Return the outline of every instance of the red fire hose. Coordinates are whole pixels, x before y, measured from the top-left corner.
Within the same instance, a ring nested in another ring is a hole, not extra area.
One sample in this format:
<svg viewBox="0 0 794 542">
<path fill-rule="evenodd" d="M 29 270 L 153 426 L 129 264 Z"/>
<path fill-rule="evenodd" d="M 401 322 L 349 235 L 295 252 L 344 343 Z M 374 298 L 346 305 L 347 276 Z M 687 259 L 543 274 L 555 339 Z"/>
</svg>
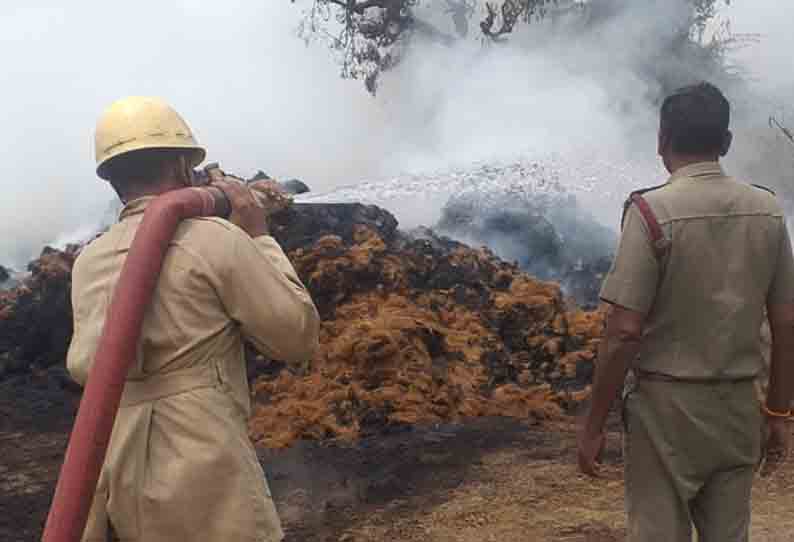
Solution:
<svg viewBox="0 0 794 542">
<path fill-rule="evenodd" d="M 95 358 L 79 407 L 43 534 L 42 542 L 79 542 L 83 533 L 107 450 L 128 372 L 135 360 L 144 316 L 156 286 L 164 258 L 177 227 L 182 220 L 200 216 L 228 216 L 230 207 L 225 195 L 216 188 L 189 188 L 166 193 L 152 201 L 147 208 L 125 262 L 109 308 Z"/>
</svg>

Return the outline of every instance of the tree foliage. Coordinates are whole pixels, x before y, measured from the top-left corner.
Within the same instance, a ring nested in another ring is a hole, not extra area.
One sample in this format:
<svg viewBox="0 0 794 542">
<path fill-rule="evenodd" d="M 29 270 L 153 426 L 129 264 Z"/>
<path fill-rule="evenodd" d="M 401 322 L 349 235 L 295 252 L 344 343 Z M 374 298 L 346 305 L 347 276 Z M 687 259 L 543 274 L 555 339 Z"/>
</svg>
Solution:
<svg viewBox="0 0 794 542">
<path fill-rule="evenodd" d="M 326 41 L 337 54 L 342 68 L 342 76 L 363 80 L 368 91 L 374 94 L 381 74 L 395 66 L 400 60 L 413 37 L 418 35 L 445 45 L 452 45 L 458 40 L 470 36 L 473 19 L 477 18 L 479 37 L 485 43 L 506 41 L 516 28 L 547 17 L 576 12 L 591 20 L 597 20 L 599 16 L 615 10 L 621 0 L 312 0 L 301 27 L 300 35 L 308 41 L 320 38 Z M 740 41 L 731 32 L 727 23 L 707 42 L 705 38 L 707 28 L 716 15 L 720 4 L 730 4 L 730 0 L 687 0 L 692 6 L 691 16 L 680 32 L 676 47 L 695 47 L 700 49 L 694 52 L 717 62 L 722 62 L 726 49 Z M 441 6 L 443 14 L 451 20 L 453 32 L 446 32 L 417 16 L 417 9 L 423 1 Z"/>
</svg>

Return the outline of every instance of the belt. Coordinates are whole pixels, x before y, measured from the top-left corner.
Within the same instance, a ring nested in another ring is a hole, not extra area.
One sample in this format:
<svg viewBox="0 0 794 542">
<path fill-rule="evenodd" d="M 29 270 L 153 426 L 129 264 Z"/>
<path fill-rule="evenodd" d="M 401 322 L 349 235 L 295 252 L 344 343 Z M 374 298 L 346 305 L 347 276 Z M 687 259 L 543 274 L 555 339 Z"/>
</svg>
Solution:
<svg viewBox="0 0 794 542">
<path fill-rule="evenodd" d="M 198 389 L 215 387 L 222 383 L 219 368 L 216 363 L 207 364 L 162 374 L 153 374 L 141 380 L 126 380 L 120 405 L 122 407 L 127 407 L 160 399 Z"/>
<path fill-rule="evenodd" d="M 655 372 L 637 369 L 632 370 L 638 379 L 675 383 L 694 384 L 713 384 L 730 383 L 751 382 L 757 380 L 756 376 L 725 378 L 702 379 L 682 378 L 676 377 L 662 373 Z"/>
</svg>

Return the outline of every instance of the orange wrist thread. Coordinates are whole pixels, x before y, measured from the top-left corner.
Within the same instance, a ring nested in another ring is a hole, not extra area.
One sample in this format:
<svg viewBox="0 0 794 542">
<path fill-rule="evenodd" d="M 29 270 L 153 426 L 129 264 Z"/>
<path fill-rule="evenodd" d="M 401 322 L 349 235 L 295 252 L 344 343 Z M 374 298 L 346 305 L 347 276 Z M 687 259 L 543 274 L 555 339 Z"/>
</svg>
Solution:
<svg viewBox="0 0 794 542">
<path fill-rule="evenodd" d="M 790 410 L 784 413 L 770 410 L 766 405 L 762 404 L 762 411 L 768 416 L 778 418 L 788 418 L 792 416 L 792 411 Z"/>
</svg>

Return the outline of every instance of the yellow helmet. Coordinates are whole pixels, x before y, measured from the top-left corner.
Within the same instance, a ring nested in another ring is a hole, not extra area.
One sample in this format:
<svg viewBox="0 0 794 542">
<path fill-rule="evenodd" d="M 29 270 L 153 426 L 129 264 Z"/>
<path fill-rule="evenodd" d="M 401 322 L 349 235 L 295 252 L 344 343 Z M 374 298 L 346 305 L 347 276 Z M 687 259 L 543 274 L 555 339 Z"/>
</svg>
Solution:
<svg viewBox="0 0 794 542">
<path fill-rule="evenodd" d="M 145 149 L 185 149 L 195 151 L 190 154 L 192 168 L 204 161 L 206 150 L 198 144 L 186 122 L 176 111 L 160 98 L 132 96 L 116 101 L 101 116 L 97 124 L 95 135 L 95 153 L 98 177 L 108 180 L 107 172 L 105 167 L 111 159 L 130 152 Z"/>
</svg>

